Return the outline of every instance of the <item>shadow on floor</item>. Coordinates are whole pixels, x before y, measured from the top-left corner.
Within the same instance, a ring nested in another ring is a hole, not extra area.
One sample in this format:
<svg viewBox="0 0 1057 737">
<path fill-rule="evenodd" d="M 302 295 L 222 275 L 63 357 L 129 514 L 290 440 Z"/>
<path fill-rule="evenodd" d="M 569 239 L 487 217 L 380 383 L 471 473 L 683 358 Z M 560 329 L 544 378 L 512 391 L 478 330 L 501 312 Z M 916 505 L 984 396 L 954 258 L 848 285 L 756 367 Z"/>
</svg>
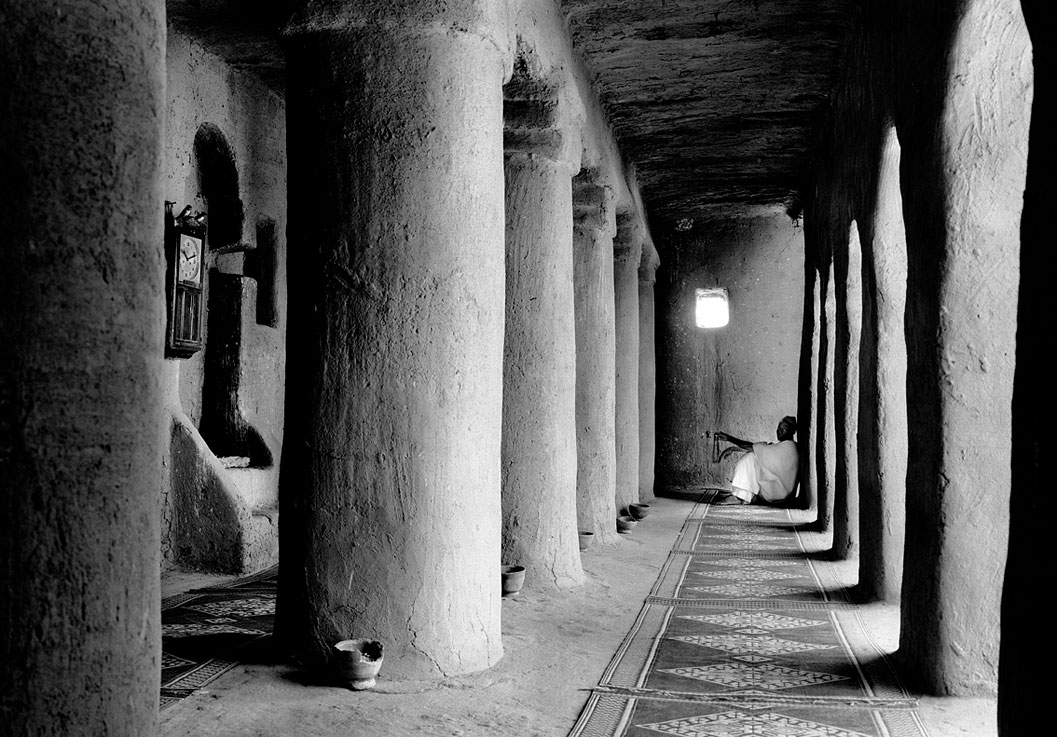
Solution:
<svg viewBox="0 0 1057 737">
<path fill-rule="evenodd" d="M 256 575 L 212 587 L 199 589 L 167 598 L 162 605 L 162 647 L 161 708 L 190 695 L 239 664 L 276 664 L 278 659 L 272 636 L 278 571 L 273 568 Z"/>
</svg>

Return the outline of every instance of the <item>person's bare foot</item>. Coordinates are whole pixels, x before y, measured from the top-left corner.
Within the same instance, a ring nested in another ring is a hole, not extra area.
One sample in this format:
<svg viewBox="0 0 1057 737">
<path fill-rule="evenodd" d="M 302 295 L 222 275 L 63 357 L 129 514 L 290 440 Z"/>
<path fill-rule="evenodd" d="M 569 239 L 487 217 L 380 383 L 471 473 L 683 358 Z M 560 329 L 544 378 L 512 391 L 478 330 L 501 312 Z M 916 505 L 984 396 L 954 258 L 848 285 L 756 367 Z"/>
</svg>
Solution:
<svg viewBox="0 0 1057 737">
<path fill-rule="evenodd" d="M 731 494 L 722 498 L 717 501 L 712 502 L 713 505 L 741 505 L 748 504 L 738 497 Z"/>
</svg>

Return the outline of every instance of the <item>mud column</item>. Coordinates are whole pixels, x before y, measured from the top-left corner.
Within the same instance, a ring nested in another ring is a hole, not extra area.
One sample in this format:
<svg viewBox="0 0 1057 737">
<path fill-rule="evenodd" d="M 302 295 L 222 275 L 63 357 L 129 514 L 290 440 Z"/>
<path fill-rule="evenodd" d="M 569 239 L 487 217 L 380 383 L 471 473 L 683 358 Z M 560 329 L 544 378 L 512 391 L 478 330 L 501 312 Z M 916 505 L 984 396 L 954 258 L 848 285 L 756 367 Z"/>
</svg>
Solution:
<svg viewBox="0 0 1057 737">
<path fill-rule="evenodd" d="M 852 221 L 846 246 L 836 254 L 835 264 L 837 308 L 838 313 L 836 342 L 838 362 L 835 367 L 834 395 L 836 402 L 835 428 L 837 440 L 836 493 L 834 499 L 834 525 L 831 555 L 838 560 L 858 558 L 860 545 L 860 495 L 858 483 L 858 445 L 861 325 L 862 321 L 861 270 L 861 246 L 857 223 Z"/>
<path fill-rule="evenodd" d="M 162 0 L 79 3 L 15 0 L 0 5 L 0 60 L 3 112 L 0 116 L 0 216 L 4 224 L 0 260 L 0 578 L 0 619 L 4 734 L 144 736 L 156 732 L 160 661 L 160 489 L 165 431 L 161 385 L 164 317 L 162 133 L 165 99 L 165 14 Z"/>
<path fill-rule="evenodd" d="M 505 56 L 500 5 L 490 1 L 434 2 L 419 0 L 388 11 L 348 5 L 293 19 L 287 30 L 290 238 L 287 425 L 281 481 L 281 585 L 276 627 L 285 645 L 306 664 L 322 665 L 335 641 L 355 636 L 382 640 L 387 678 L 433 678 L 486 668 L 500 659 L 500 455 L 504 297 L 502 90 Z"/>
<path fill-rule="evenodd" d="M 639 371 L 639 316 L 638 273 L 644 242 L 640 227 L 629 218 L 619 217 L 617 233 L 614 244 L 615 348 L 616 403 L 615 408 L 616 488 L 615 504 L 618 513 L 626 513 L 628 505 L 638 501 L 639 472 L 639 409 L 638 405 Z"/>
<path fill-rule="evenodd" d="M 832 530 L 836 488 L 836 447 L 834 381 L 835 376 L 836 292 L 832 261 L 826 266 L 827 278 L 819 281 L 819 316 L 818 340 L 816 413 L 814 419 L 815 462 L 816 470 L 815 475 L 817 514 L 814 526 L 817 531 L 826 532 Z"/>
<path fill-rule="evenodd" d="M 1048 454 L 1051 414 L 1038 409 L 1054 406 L 1055 387 L 1052 378 L 1052 362 L 1048 360 L 1052 330 L 1052 282 L 1054 258 L 1051 242 L 1052 173 L 1057 165 L 1057 149 L 1052 144 L 1052 132 L 1057 124 L 1054 46 L 1047 41 L 1052 29 L 1047 5 L 1037 1 L 1021 3 L 1033 44 L 1034 91 L 1021 241 L 1016 364 L 1012 412 L 1012 477 L 1010 538 L 1003 590 L 998 706 L 998 735 L 1008 737 L 1029 732 L 1046 718 L 1049 703 L 1046 657 L 1040 657 L 1036 625 L 1039 575 L 1038 562 L 1048 560 L 1054 507 L 1053 494 L 1039 494 L 1051 477 Z"/>
<path fill-rule="evenodd" d="M 574 284 L 576 363 L 577 501 L 577 517 L 580 530 L 593 531 L 599 544 L 617 540 L 615 495 L 616 471 L 615 446 L 615 357 L 613 277 L 613 237 L 616 231 L 612 190 L 584 175 L 574 178 Z"/>
<path fill-rule="evenodd" d="M 903 329 L 906 293 L 906 242 L 899 187 L 899 146 L 895 129 L 891 127 L 886 131 L 879 168 L 877 196 L 873 218 L 873 241 L 863 241 L 863 316 L 861 337 L 859 443 L 860 530 L 861 534 L 859 585 L 865 596 L 888 601 L 898 601 L 900 597 L 905 529 L 907 436 L 906 379 L 906 346 Z"/>
<path fill-rule="evenodd" d="M 801 352 L 799 364 L 798 395 L 798 427 L 796 439 L 799 451 L 799 475 L 800 483 L 798 507 L 804 509 L 817 510 L 818 481 L 817 470 L 818 421 L 817 413 L 820 313 L 819 296 L 819 275 L 814 262 L 814 248 L 808 247 L 805 254 L 803 325 L 801 336 Z"/>
<path fill-rule="evenodd" d="M 915 685 L 930 694 L 966 694 L 994 692 L 998 657 L 1000 596 L 1009 525 L 1011 403 L 1016 324 L 1019 230 L 1025 183 L 1028 124 L 1031 103 L 1030 50 L 1018 4 L 973 1 L 950 29 L 949 54 L 904 70 L 905 76 L 923 80 L 919 95 L 907 101 L 900 135 L 904 170 L 916 172 L 902 181 L 908 256 L 907 313 L 909 441 L 906 538 L 900 652 Z M 936 38 L 935 29 L 923 27 L 916 32 Z M 917 35 L 904 40 L 918 49 Z"/>
<path fill-rule="evenodd" d="M 518 146 L 529 150 L 511 150 L 509 129 L 506 162 L 506 329 L 504 351 L 502 454 L 503 562 L 527 566 L 526 586 L 569 587 L 583 582 L 577 535 L 576 483 L 576 351 L 573 290 L 572 165 L 549 157 L 558 151 L 540 151 L 538 146 Z"/>
<path fill-rule="evenodd" d="M 657 373 L 655 335 L 656 300 L 655 295 L 656 271 L 659 265 L 658 254 L 651 242 L 644 247 L 638 271 L 639 355 L 638 407 L 639 415 L 639 466 L 638 495 L 640 500 L 647 501 L 654 498 L 656 443 L 656 379 Z"/>
</svg>

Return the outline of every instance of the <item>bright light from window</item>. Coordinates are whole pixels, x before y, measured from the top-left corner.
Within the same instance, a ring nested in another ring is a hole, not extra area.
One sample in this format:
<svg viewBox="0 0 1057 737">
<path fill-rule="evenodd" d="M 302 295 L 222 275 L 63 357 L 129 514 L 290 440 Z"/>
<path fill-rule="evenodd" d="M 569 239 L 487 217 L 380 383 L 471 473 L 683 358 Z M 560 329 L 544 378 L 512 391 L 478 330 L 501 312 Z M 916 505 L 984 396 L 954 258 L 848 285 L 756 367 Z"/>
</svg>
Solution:
<svg viewBox="0 0 1057 737">
<path fill-rule="evenodd" d="M 696 292 L 696 325 L 701 328 L 716 328 L 726 326 L 729 321 L 729 310 L 727 289 L 723 288 L 710 288 L 706 289 L 698 288 Z"/>
</svg>

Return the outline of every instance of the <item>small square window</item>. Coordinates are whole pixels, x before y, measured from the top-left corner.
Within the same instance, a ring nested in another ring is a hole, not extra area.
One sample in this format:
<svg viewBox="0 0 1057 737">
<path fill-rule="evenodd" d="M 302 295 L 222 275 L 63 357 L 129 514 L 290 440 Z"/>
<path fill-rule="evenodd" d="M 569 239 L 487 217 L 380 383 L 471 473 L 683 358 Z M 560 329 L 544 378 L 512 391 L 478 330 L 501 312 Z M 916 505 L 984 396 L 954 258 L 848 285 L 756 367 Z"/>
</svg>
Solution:
<svg viewBox="0 0 1057 737">
<path fill-rule="evenodd" d="M 696 325 L 701 328 L 719 328 L 727 325 L 729 321 L 729 303 L 727 290 L 723 288 L 697 288 L 696 293 Z"/>
</svg>

